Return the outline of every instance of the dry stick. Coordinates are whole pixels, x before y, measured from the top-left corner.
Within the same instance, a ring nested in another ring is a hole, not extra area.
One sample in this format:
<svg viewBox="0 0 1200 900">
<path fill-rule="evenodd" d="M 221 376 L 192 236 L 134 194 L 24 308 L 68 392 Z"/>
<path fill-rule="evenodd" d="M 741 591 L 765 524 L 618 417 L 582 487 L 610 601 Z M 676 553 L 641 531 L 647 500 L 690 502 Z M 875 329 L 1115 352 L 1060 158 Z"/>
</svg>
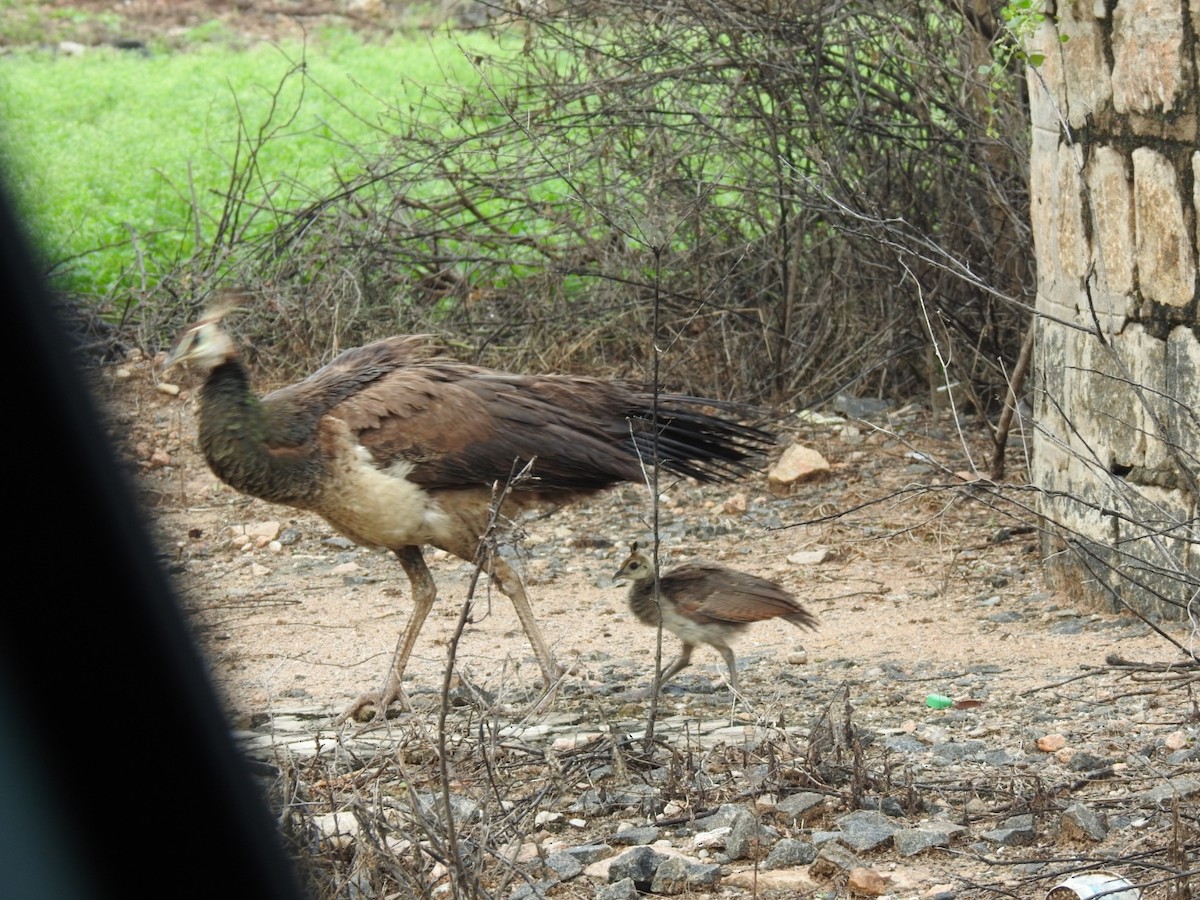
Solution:
<svg viewBox="0 0 1200 900">
<path fill-rule="evenodd" d="M 470 617 L 479 578 L 483 570 L 485 554 L 499 552 L 496 548 L 489 546 L 497 527 L 501 508 L 517 481 L 528 476 L 535 461 L 531 457 L 519 471 L 515 463 L 508 479 L 493 500 L 486 529 L 476 548 L 474 568 L 455 628 L 448 641 L 447 660 L 443 673 L 437 724 L 437 742 L 441 800 L 444 814 L 450 867 L 460 891 L 469 891 L 469 897 L 479 894 L 479 881 L 468 872 L 460 850 L 451 802 L 449 785 L 450 779 L 446 738 L 446 727 L 450 706 L 449 698 L 458 645 Z"/>
<path fill-rule="evenodd" d="M 662 685 L 662 666 L 663 624 L 660 563 L 659 442 L 659 426 L 660 369 L 661 353 L 658 343 L 661 310 L 660 271 L 662 247 L 657 245 L 652 248 L 655 260 L 654 295 L 651 341 L 653 394 L 651 412 L 652 464 L 649 471 L 651 500 L 652 534 L 652 563 L 654 571 L 654 600 L 658 614 L 656 633 L 655 672 L 651 687 L 651 694 L 647 718 L 647 725 L 643 748 L 648 757 L 653 755 L 655 727 L 658 713 L 659 695 Z"/>
<path fill-rule="evenodd" d="M 1008 436 L 1013 418 L 1016 412 L 1035 343 L 1036 325 L 1036 317 L 1031 317 L 1024 340 L 1008 386 L 1005 406 L 1001 414 L 994 436 L 994 450 L 990 467 L 990 477 L 997 482 L 1005 477 L 1005 454 Z"/>
<path fill-rule="evenodd" d="M 966 440 L 961 418 L 954 399 L 953 384 L 950 374 L 951 359 L 945 356 L 935 334 L 923 288 L 920 281 L 903 260 L 899 259 L 900 265 L 913 281 L 916 287 L 919 305 L 929 338 L 936 354 L 943 374 L 948 399 L 956 433 L 959 437 L 962 449 L 972 472 L 977 471 Z"/>
</svg>

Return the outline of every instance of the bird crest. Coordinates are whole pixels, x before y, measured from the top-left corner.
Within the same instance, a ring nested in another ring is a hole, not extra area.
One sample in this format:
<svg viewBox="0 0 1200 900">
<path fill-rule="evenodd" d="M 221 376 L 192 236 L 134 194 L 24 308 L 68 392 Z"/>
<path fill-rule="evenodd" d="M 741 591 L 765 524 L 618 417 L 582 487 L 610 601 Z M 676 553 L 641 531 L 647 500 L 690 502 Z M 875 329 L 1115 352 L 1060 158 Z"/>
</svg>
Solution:
<svg viewBox="0 0 1200 900">
<path fill-rule="evenodd" d="M 220 325 L 221 321 L 230 314 L 243 308 L 245 293 L 238 291 L 226 291 L 218 294 L 204 307 L 199 318 L 184 329 L 162 365 L 163 373 L 182 363 L 194 364 L 203 369 L 210 371 L 236 354 L 236 348 L 231 338 Z"/>
</svg>

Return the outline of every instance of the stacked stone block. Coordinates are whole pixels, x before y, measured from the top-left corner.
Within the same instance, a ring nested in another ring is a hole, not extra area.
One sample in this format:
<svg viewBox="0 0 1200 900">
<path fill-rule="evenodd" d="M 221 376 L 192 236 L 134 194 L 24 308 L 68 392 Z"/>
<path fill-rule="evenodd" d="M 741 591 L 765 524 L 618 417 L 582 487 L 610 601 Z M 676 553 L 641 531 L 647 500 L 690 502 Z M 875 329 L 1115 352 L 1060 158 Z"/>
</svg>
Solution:
<svg viewBox="0 0 1200 900">
<path fill-rule="evenodd" d="M 1200 0 L 1061 1 L 1049 13 L 1029 49 L 1046 59 L 1029 77 L 1032 110 L 1031 211 L 1038 266 L 1034 476 L 1047 529 L 1043 545 L 1048 570 L 1081 601 L 1117 608 L 1125 603 L 1158 617 L 1200 616 L 1200 303 L 1197 299 L 1200 203 L 1200 66 Z"/>
</svg>

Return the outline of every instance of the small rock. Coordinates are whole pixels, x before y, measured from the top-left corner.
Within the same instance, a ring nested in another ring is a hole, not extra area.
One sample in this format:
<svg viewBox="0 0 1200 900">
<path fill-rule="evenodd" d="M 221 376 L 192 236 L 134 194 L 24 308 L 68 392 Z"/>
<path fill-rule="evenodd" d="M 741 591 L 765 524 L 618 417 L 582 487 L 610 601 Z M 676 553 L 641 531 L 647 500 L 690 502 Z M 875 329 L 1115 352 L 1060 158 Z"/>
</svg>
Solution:
<svg viewBox="0 0 1200 900">
<path fill-rule="evenodd" d="M 680 894 L 696 888 L 715 885 L 720 880 L 720 865 L 692 862 L 682 857 L 671 857 L 658 866 L 650 887 L 651 893 L 670 895 Z"/>
<path fill-rule="evenodd" d="M 915 855 L 936 847 L 948 847 L 950 843 L 950 838 L 948 834 L 942 831 L 938 831 L 921 828 L 913 828 L 898 830 L 893 836 L 893 843 L 900 856 L 906 857 Z"/>
<path fill-rule="evenodd" d="M 556 752 L 565 752 L 577 749 L 584 746 L 601 737 L 601 732 L 579 732 L 556 738 L 552 744 L 552 750 Z"/>
<path fill-rule="evenodd" d="M 456 794 L 451 794 L 449 799 L 450 805 L 450 814 L 455 821 L 461 824 L 479 821 L 482 816 L 482 808 L 478 802 L 467 796 Z M 420 792 L 416 796 L 421 815 L 427 818 L 443 819 L 444 815 L 444 799 L 440 793 L 428 792 Z"/>
<path fill-rule="evenodd" d="M 770 870 L 749 868 L 731 873 L 723 878 L 721 883 L 723 887 L 737 888 L 748 891 L 754 890 L 762 897 L 766 891 L 772 892 L 771 896 L 783 896 L 808 897 L 818 890 L 818 884 L 802 868 Z"/>
<path fill-rule="evenodd" d="M 726 514 L 735 515 L 740 515 L 746 513 L 748 506 L 746 495 L 741 492 L 725 499 L 722 508 Z"/>
<path fill-rule="evenodd" d="M 546 865 L 562 880 L 569 880 L 578 876 L 583 870 L 583 863 L 573 855 L 563 852 L 549 854 L 546 859 Z"/>
<path fill-rule="evenodd" d="M 840 817 L 837 821 L 842 841 L 855 851 L 868 851 L 880 846 L 890 840 L 899 829 L 886 815 L 876 811 L 859 810 Z"/>
<path fill-rule="evenodd" d="M 1107 760 L 1086 751 L 1078 751 L 1071 759 L 1068 765 L 1072 771 L 1080 771 L 1089 772 L 1101 769 L 1111 764 L 1111 760 Z"/>
<path fill-rule="evenodd" d="M 1014 610 L 1011 610 L 993 614 L 988 617 L 988 621 L 1003 624 L 1018 622 L 1024 620 L 1022 614 Z"/>
<path fill-rule="evenodd" d="M 515 888 L 509 896 L 510 900 L 545 900 L 550 897 L 550 892 L 559 882 L 547 879 L 538 881 L 532 884 L 526 883 Z"/>
<path fill-rule="evenodd" d="M 864 420 L 879 416 L 890 408 L 890 404 L 886 401 L 877 398 L 857 397 L 844 392 L 837 394 L 831 404 L 834 410 L 852 418 Z"/>
<path fill-rule="evenodd" d="M 636 886 L 631 878 L 626 877 L 601 888 L 596 894 L 596 900 L 639 900 L 639 894 Z"/>
<path fill-rule="evenodd" d="M 564 848 L 562 852 L 577 858 L 582 864 L 587 865 L 609 856 L 613 851 L 608 844 L 587 844 Z"/>
<path fill-rule="evenodd" d="M 1068 620 L 1056 623 L 1050 630 L 1050 634 L 1055 635 L 1074 635 L 1082 633 L 1084 627 L 1083 623 L 1077 620 Z"/>
<path fill-rule="evenodd" d="M 1052 752 L 1057 751 L 1066 746 L 1067 742 L 1066 738 L 1060 734 L 1050 734 L 1038 738 L 1036 744 L 1038 749 L 1047 752 Z"/>
<path fill-rule="evenodd" d="M 785 449 L 779 461 L 773 466 L 768 475 L 768 484 L 773 487 L 785 487 L 829 473 L 831 469 L 830 463 L 817 451 L 793 442 Z"/>
<path fill-rule="evenodd" d="M 281 527 L 279 521 L 270 520 L 260 522 L 252 523 L 242 526 L 242 533 L 251 538 L 256 539 L 262 539 L 266 542 L 277 539 L 280 535 Z"/>
<path fill-rule="evenodd" d="M 787 868 L 811 864 L 817 857 L 817 849 L 813 844 L 791 838 L 784 838 L 774 845 L 763 864 L 764 868 L 769 870 L 774 869 Z"/>
<path fill-rule="evenodd" d="M 776 813 L 786 816 L 793 822 L 803 825 L 823 815 L 825 810 L 824 804 L 826 797 L 822 794 L 814 792 L 800 792 L 789 796 L 778 802 L 775 809 Z"/>
<path fill-rule="evenodd" d="M 811 875 L 818 878 L 828 878 L 844 874 L 861 866 L 860 860 L 850 849 L 834 841 L 829 841 L 820 847 L 817 857 L 811 865 L 810 870 Z"/>
<path fill-rule="evenodd" d="M 890 879 L 872 869 L 858 866 L 850 871 L 847 883 L 847 887 L 851 894 L 859 893 L 871 896 L 882 896 L 888 892 Z"/>
<path fill-rule="evenodd" d="M 826 548 L 808 551 L 800 551 L 787 555 L 786 560 L 789 564 L 798 566 L 805 565 L 816 565 L 821 563 L 830 557 L 830 550 Z"/>
<path fill-rule="evenodd" d="M 987 803 L 978 797 L 973 797 L 964 805 L 964 809 L 967 814 L 974 816 L 980 816 L 986 814 L 989 810 Z"/>
<path fill-rule="evenodd" d="M 937 745 L 932 753 L 936 757 L 954 760 L 961 760 L 971 758 L 984 752 L 987 746 L 982 740 L 969 740 L 958 742 L 953 741 Z"/>
<path fill-rule="evenodd" d="M 785 659 L 789 665 L 807 665 L 809 658 L 807 650 L 795 650 L 788 653 Z"/>
<path fill-rule="evenodd" d="M 626 851 L 612 861 L 608 869 L 608 882 L 613 883 L 626 878 L 631 879 L 639 888 L 648 889 L 659 866 L 668 858 L 645 846 L 637 846 Z"/>
<path fill-rule="evenodd" d="M 1107 829 L 1097 814 L 1083 803 L 1076 802 L 1069 805 L 1060 818 L 1059 823 L 1060 836 L 1064 839 L 1069 841 L 1088 840 L 1096 842 L 1102 841 L 1107 835 Z"/>
<path fill-rule="evenodd" d="M 608 838 L 608 844 L 615 846 L 627 846 L 650 845 L 659 839 L 660 829 L 652 826 L 621 829 Z"/>
<path fill-rule="evenodd" d="M 1176 751 L 1184 748 L 1188 742 L 1188 737 L 1184 731 L 1178 730 L 1167 735 L 1163 740 L 1163 745 L 1169 750 Z"/>
<path fill-rule="evenodd" d="M 155 387 L 158 392 L 168 396 L 175 397 L 179 395 L 182 389 L 176 384 L 165 382 L 161 382 Z"/>
<path fill-rule="evenodd" d="M 780 836 L 777 830 L 769 826 L 761 824 L 751 812 L 743 810 L 736 816 L 731 824 L 729 833 L 726 838 L 726 853 L 731 860 L 746 858 L 760 858 L 765 855 L 762 851 L 773 846 Z"/>
<path fill-rule="evenodd" d="M 555 811 L 541 810 L 535 816 L 535 826 L 541 829 L 552 832 L 560 831 L 565 827 L 566 817 L 561 813 Z"/>
<path fill-rule="evenodd" d="M 1182 800 L 1190 797 L 1200 792 L 1200 778 L 1194 778 L 1180 776 L 1169 780 L 1166 784 L 1159 785 L 1145 792 L 1142 797 L 1145 802 L 1156 804 L 1161 803 L 1170 803 L 1173 798 L 1177 796 Z"/>
<path fill-rule="evenodd" d="M 738 815 L 745 812 L 745 807 L 735 804 L 722 804 L 714 813 L 696 821 L 697 827 L 705 830 L 709 830 L 724 826 L 730 826 Z M 782 808 L 785 799 L 777 808 Z"/>
<path fill-rule="evenodd" d="M 1023 815 L 1009 818 L 999 828 L 983 833 L 982 837 L 986 840 L 1005 846 L 1027 846 L 1033 844 L 1036 836 L 1034 828 L 1032 815 Z"/>
<path fill-rule="evenodd" d="M 316 828 L 322 839 L 334 847 L 349 847 L 360 830 L 357 818 L 352 813 L 346 812 L 313 815 L 311 822 L 312 826 Z"/>
<path fill-rule="evenodd" d="M 693 838 L 693 845 L 698 849 L 724 849 L 727 837 L 730 831 L 730 826 L 722 826 L 715 829 L 703 831 L 696 833 Z"/>
</svg>

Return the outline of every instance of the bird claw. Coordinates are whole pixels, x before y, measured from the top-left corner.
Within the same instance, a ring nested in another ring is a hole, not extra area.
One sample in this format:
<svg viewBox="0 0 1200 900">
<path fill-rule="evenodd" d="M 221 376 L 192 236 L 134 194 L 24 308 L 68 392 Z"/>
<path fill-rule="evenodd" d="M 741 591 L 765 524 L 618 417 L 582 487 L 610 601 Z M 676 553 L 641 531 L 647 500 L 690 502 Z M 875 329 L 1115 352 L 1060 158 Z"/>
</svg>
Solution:
<svg viewBox="0 0 1200 900">
<path fill-rule="evenodd" d="M 408 698 L 400 686 L 379 691 L 365 693 L 356 698 L 335 720 L 335 725 L 339 726 L 351 722 L 362 724 L 378 723 L 386 720 L 388 710 L 392 703 L 399 701 L 405 711 L 412 711 Z"/>
</svg>

